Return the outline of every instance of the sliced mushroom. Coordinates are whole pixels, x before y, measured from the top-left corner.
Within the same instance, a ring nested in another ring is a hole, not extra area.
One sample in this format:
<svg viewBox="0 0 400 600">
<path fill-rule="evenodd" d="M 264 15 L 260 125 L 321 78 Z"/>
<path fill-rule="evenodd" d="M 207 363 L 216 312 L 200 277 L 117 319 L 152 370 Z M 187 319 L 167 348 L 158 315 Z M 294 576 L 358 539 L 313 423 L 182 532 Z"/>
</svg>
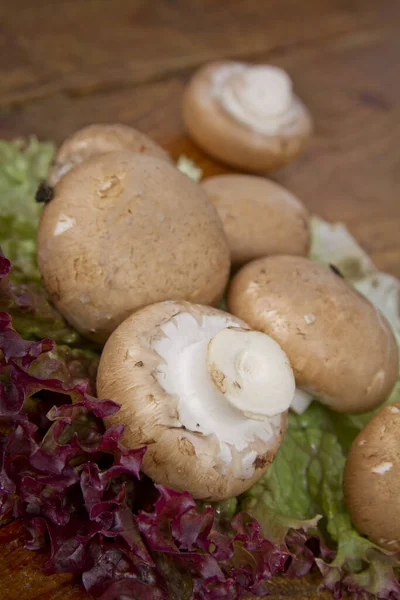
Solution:
<svg viewBox="0 0 400 600">
<path fill-rule="evenodd" d="M 65 140 L 58 150 L 48 177 L 49 186 L 53 186 L 71 169 L 93 155 L 122 150 L 141 153 L 160 158 L 172 162 L 169 153 L 145 134 L 129 126 L 121 124 L 92 124 L 77 131 Z"/>
<path fill-rule="evenodd" d="M 202 181 L 201 185 L 216 208 L 224 226 L 231 252 L 231 259 L 233 266 L 240 266 L 252 260 L 269 255 L 283 254 L 307 256 L 310 245 L 309 217 L 305 208 L 299 200 L 285 188 L 274 182 L 257 176 L 228 174 L 211 177 Z"/>
<path fill-rule="evenodd" d="M 277 256 L 257 260 L 243 267 L 234 278 L 229 288 L 227 301 L 229 311 L 248 322 L 250 326 L 271 336 L 279 343 L 288 356 L 294 371 L 298 387 L 316 397 L 336 411 L 343 412 L 364 412 L 376 407 L 388 396 L 396 381 L 398 370 L 398 348 L 392 331 L 385 317 L 365 298 L 332 269 L 301 257 Z"/>
<path fill-rule="evenodd" d="M 200 186 L 181 173 L 166 161 L 145 155 L 123 152 L 115 152 L 91 157 L 65 175 L 56 187 L 54 198 L 46 205 L 41 217 L 38 234 L 38 262 L 43 281 L 54 303 L 63 316 L 84 335 L 98 342 L 104 342 L 113 330 L 132 312 L 151 303 L 169 299 L 182 299 L 207 304 L 217 304 L 223 293 L 230 270 L 229 250 L 220 220 L 215 209 Z"/>
<path fill-rule="evenodd" d="M 103 350 L 98 373 L 97 388 L 99 396 L 110 398 L 122 405 L 120 411 L 107 419 L 107 424 L 122 424 L 126 426 L 124 441 L 130 447 L 148 446 L 142 468 L 155 482 L 190 492 L 197 498 L 216 500 L 238 495 L 250 487 L 271 463 L 279 447 L 286 425 L 286 414 L 295 390 L 293 373 L 286 355 L 274 340 L 258 332 L 251 331 L 243 321 L 216 309 L 182 302 L 164 302 L 142 309 L 125 320 L 110 337 Z"/>
<path fill-rule="evenodd" d="M 185 92 L 183 106 L 185 124 L 191 136 L 206 152 L 229 165 L 253 172 L 261 172 L 278 168 L 296 158 L 303 150 L 312 130 L 312 122 L 309 112 L 301 101 L 292 93 L 292 83 L 288 75 L 281 69 L 268 65 L 253 65 L 235 62 L 215 62 L 202 67 L 194 76 Z"/>
<path fill-rule="evenodd" d="M 344 474 L 344 490 L 346 503 L 352 519 L 357 529 L 377 544 L 390 551 L 395 552 L 400 551 L 400 524 L 396 517 L 399 511 L 400 493 L 400 449 L 399 445 L 400 423 L 400 402 L 382 407 L 378 412 L 367 424 L 354 441 L 347 459 Z"/>
</svg>

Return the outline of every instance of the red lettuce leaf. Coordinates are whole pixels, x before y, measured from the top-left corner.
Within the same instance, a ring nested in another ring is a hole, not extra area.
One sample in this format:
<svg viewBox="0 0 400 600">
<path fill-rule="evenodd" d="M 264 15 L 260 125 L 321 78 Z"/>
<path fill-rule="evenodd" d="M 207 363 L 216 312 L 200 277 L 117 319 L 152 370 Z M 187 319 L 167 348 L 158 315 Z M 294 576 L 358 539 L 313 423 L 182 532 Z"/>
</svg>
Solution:
<svg viewBox="0 0 400 600">
<path fill-rule="evenodd" d="M 146 448 L 126 449 L 121 442 L 124 428 L 120 426 L 104 427 L 103 418 L 115 413 L 119 407 L 113 401 L 96 399 L 94 382 L 97 360 L 70 349 L 57 347 L 50 340 L 24 341 L 13 328 L 8 314 L 0 313 L 0 523 L 12 517 L 23 518 L 30 536 L 26 547 L 32 550 L 50 548 L 49 558 L 44 567 L 46 574 L 69 572 L 82 577 L 83 586 L 94 596 L 102 600 L 118 600 L 122 597 L 143 600 L 238 600 L 245 594 L 263 597 L 268 595 L 268 581 L 278 573 L 293 577 L 302 577 L 320 560 L 330 560 L 332 556 L 319 539 L 302 532 L 291 531 L 284 544 L 275 545 L 263 537 L 257 520 L 245 513 L 238 513 L 232 520 L 210 507 L 198 505 L 190 495 L 155 485 L 139 472 Z M 345 581 L 333 571 L 326 575 L 326 584 L 338 598 L 346 586 L 361 598 L 359 580 Z M 8 274 L 9 262 L 0 255 L 0 277 Z M 385 598 L 394 597 L 390 587 Z"/>
<path fill-rule="evenodd" d="M 85 587 L 97 597 L 107 599 L 118 598 L 120 594 L 154 600 L 165 598 L 173 592 L 176 598 L 237 599 L 245 592 L 268 593 L 264 580 L 283 570 L 289 555 L 287 548 L 277 548 L 261 537 L 257 523 L 249 517 L 239 516 L 232 522 L 229 533 L 220 531 L 211 507 L 199 509 L 190 495 L 154 485 L 139 473 L 145 449 L 127 449 L 121 443 L 123 427 L 115 426 L 105 430 L 102 419 L 118 410 L 118 406 L 110 400 L 98 400 L 86 392 L 94 384 L 86 377 L 67 377 L 62 380 L 51 375 L 60 370 L 59 362 L 65 367 L 69 357 L 59 354 L 51 341 L 24 341 L 12 328 L 8 315 L 2 314 L 0 320 L 1 415 L 7 426 L 7 434 L 1 439 L 0 514 L 23 518 L 31 535 L 26 547 L 34 549 L 50 546 L 50 556 L 44 568 L 47 573 L 70 572 L 81 575 Z"/>
</svg>

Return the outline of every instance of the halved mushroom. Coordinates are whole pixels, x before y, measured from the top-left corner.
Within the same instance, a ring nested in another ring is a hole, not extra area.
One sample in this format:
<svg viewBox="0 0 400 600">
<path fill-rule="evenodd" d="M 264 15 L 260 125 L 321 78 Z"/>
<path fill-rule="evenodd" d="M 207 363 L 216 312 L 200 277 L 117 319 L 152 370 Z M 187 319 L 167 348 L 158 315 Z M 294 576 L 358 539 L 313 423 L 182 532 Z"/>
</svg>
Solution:
<svg viewBox="0 0 400 600">
<path fill-rule="evenodd" d="M 385 317 L 365 298 L 350 285 L 334 270 L 301 257 L 278 256 L 259 259 L 243 267 L 233 279 L 229 289 L 227 302 L 229 311 L 248 322 L 250 326 L 271 336 L 279 343 L 288 356 L 294 371 L 298 387 L 316 397 L 336 411 L 343 412 L 365 412 L 379 405 L 388 396 L 396 381 L 398 370 L 398 348 L 392 331 Z"/>
<path fill-rule="evenodd" d="M 147 446 L 142 470 L 155 481 L 178 490 L 187 490 L 197 498 L 216 500 L 238 495 L 250 487 L 269 466 L 278 450 L 286 425 L 286 416 L 295 388 L 294 377 L 287 357 L 277 343 L 266 335 L 250 330 L 243 321 L 216 309 L 182 302 L 165 302 L 146 307 L 126 319 L 111 336 L 104 347 L 98 371 L 97 388 L 99 396 L 110 398 L 122 405 L 120 411 L 107 419 L 107 424 L 122 424 L 126 426 L 124 441 L 129 447 Z"/>
<path fill-rule="evenodd" d="M 167 151 L 145 134 L 129 126 L 121 124 L 92 124 L 77 131 L 65 140 L 58 150 L 48 176 L 48 185 L 53 186 L 71 169 L 93 155 L 122 150 L 146 154 L 172 162 Z"/>
<path fill-rule="evenodd" d="M 256 176 L 228 174 L 211 177 L 202 181 L 201 185 L 216 208 L 224 226 L 231 252 L 231 259 L 233 266 L 240 266 L 252 260 L 269 255 L 283 254 L 307 256 L 310 244 L 309 216 L 303 204 L 292 194 L 282 186 L 272 181 Z"/>
<path fill-rule="evenodd" d="M 260 172 L 281 167 L 298 156 L 304 148 L 312 130 L 312 122 L 309 112 L 301 101 L 293 93 L 291 80 L 285 71 L 270 65 L 253 65 L 236 62 L 215 62 L 202 67 L 194 76 L 185 92 L 183 106 L 184 119 L 188 130 L 195 141 L 208 153 L 227 164 L 253 172 Z"/>
<path fill-rule="evenodd" d="M 114 152 L 91 157 L 65 175 L 56 187 L 54 197 L 45 207 L 41 216 L 38 234 L 38 262 L 43 281 L 54 303 L 63 316 L 84 335 L 98 342 L 104 342 L 110 334 L 129 314 L 148 304 L 169 299 L 182 299 L 207 304 L 217 304 L 222 295 L 228 279 L 230 267 L 229 249 L 218 214 L 200 186 L 181 173 L 166 161 L 145 155 L 126 152 Z"/>
<path fill-rule="evenodd" d="M 392 552 L 400 552 L 400 523 L 397 518 L 399 509 L 400 489 L 400 449 L 399 445 L 400 423 L 400 402 L 383 406 L 367 424 L 354 441 L 347 459 L 344 474 L 344 490 L 346 503 L 352 519 L 359 532 L 366 535 L 375 543 Z"/>
</svg>

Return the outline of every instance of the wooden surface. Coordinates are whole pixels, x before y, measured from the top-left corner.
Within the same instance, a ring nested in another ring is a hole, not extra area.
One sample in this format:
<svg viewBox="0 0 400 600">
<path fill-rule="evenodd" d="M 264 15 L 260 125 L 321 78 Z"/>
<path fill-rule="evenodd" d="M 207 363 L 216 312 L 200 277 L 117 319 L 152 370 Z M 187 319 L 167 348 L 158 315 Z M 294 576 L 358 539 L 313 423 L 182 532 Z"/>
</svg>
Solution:
<svg viewBox="0 0 400 600">
<path fill-rule="evenodd" d="M 90 600 L 90 596 L 86 594 L 79 582 L 74 580 L 70 574 L 61 574 L 49 577 L 44 575 L 41 571 L 41 567 L 46 561 L 46 554 L 39 552 L 31 552 L 24 549 L 24 531 L 19 522 L 14 522 L 0 529 L 0 542 L 1 554 L 0 563 L 1 567 L 0 584 L 0 600 Z"/>
<path fill-rule="evenodd" d="M 17 521 L 0 530 L 1 564 L 0 587 L 0 600 L 92 600 L 90 596 L 84 591 L 82 587 L 71 575 L 61 574 L 49 577 L 42 574 L 40 569 L 46 560 L 46 554 L 37 552 L 30 552 L 23 549 L 24 533 L 23 529 Z M 319 577 L 315 574 L 294 583 L 290 580 L 278 578 L 271 582 L 269 600 L 331 600 L 330 594 L 320 593 L 315 597 L 315 591 L 319 583 Z"/>
<path fill-rule="evenodd" d="M 55 3 L 48 0 L 0 0 L 0 138 L 33 135 L 58 142 L 77 128 L 92 122 L 124 122 L 147 132 L 177 156 L 182 152 L 196 160 L 208 175 L 226 170 L 211 160 L 186 137 L 181 115 L 181 98 L 185 84 L 196 67 L 211 59 L 228 58 L 271 63 L 286 68 L 293 78 L 297 92 L 308 105 L 315 119 L 315 135 L 303 157 L 271 176 L 295 192 L 312 211 L 327 219 L 344 221 L 378 266 L 400 278 L 400 77 L 398 63 L 400 52 L 400 2 L 396 0 L 244 0 L 59 0 Z M 18 525 L 14 524 L 0 530 L 1 558 L 0 600 L 84 599 L 88 596 L 66 575 L 47 579 L 36 572 L 46 557 L 23 550 Z M 272 598 L 322 598 L 311 579 L 300 584 L 274 583 Z"/>
</svg>

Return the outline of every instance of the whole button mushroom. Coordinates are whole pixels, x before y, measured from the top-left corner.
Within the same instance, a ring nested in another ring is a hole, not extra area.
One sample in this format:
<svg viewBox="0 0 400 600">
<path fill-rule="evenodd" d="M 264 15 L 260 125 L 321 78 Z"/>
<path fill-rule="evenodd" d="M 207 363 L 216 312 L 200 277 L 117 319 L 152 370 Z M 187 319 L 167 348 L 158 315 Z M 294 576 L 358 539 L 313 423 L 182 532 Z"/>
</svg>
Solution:
<svg viewBox="0 0 400 600">
<path fill-rule="evenodd" d="M 121 124 L 92 124 L 77 131 L 65 140 L 58 150 L 48 176 L 48 185 L 53 186 L 71 169 L 93 155 L 122 150 L 141 153 L 160 158 L 172 162 L 169 153 L 145 134 L 129 126 Z"/>
<path fill-rule="evenodd" d="M 366 535 L 375 543 L 392 552 L 400 552 L 400 524 L 397 519 L 400 505 L 400 459 L 399 444 L 400 422 L 400 402 L 383 406 L 367 424 L 354 441 L 347 459 L 344 474 L 344 488 L 345 500 L 352 519 L 359 532 Z"/>
<path fill-rule="evenodd" d="M 284 70 L 268 65 L 254 65 L 237 62 L 215 62 L 202 67 L 193 77 L 184 94 L 183 111 L 186 127 L 197 144 L 212 156 L 232 166 L 253 172 L 262 172 L 279 168 L 296 158 L 303 150 L 312 131 L 312 120 L 306 107 L 293 93 L 291 80 Z"/>
<path fill-rule="evenodd" d="M 65 175 L 56 187 L 54 197 L 45 207 L 41 216 L 38 233 L 38 263 L 44 284 L 58 310 L 76 329 L 89 338 L 102 343 L 129 314 L 148 304 L 169 299 L 182 299 L 209 305 L 217 304 L 222 295 L 228 279 L 230 267 L 229 249 L 218 214 L 201 187 L 164 160 L 148 156 L 126 152 L 114 152 L 89 158 Z"/>
<path fill-rule="evenodd" d="M 122 408 L 105 423 L 125 425 L 124 443 L 131 448 L 147 446 L 143 464 L 143 471 L 156 482 L 176 489 L 189 491 L 196 499 L 219 500 L 240 494 L 250 487 L 270 465 L 279 447 L 286 427 L 287 413 L 295 388 L 293 373 L 286 355 L 275 341 L 260 332 L 251 331 L 243 321 L 217 309 L 181 302 L 163 302 L 142 309 L 125 320 L 110 337 L 103 350 L 98 371 L 97 388 L 99 396 L 114 399 Z"/>
<path fill-rule="evenodd" d="M 306 256 L 309 252 L 310 242 L 309 216 L 305 208 L 297 198 L 282 186 L 267 179 L 255 176 L 228 174 L 211 177 L 202 181 L 201 185 L 216 208 L 224 226 L 231 252 L 231 260 L 234 267 L 238 267 L 252 260 L 269 255 L 281 254 Z"/>
<path fill-rule="evenodd" d="M 302 257 L 284 256 L 273 256 L 253 261 L 241 269 L 233 279 L 229 288 L 227 301 L 229 311 L 248 322 L 250 326 L 271 336 L 279 343 L 288 356 L 293 369 L 298 387 L 314 396 L 338 412 L 365 412 L 377 406 L 385 400 L 396 382 L 398 370 L 398 348 L 392 331 L 386 319 L 371 303 L 344 280 L 336 271 Z"/>
</svg>

